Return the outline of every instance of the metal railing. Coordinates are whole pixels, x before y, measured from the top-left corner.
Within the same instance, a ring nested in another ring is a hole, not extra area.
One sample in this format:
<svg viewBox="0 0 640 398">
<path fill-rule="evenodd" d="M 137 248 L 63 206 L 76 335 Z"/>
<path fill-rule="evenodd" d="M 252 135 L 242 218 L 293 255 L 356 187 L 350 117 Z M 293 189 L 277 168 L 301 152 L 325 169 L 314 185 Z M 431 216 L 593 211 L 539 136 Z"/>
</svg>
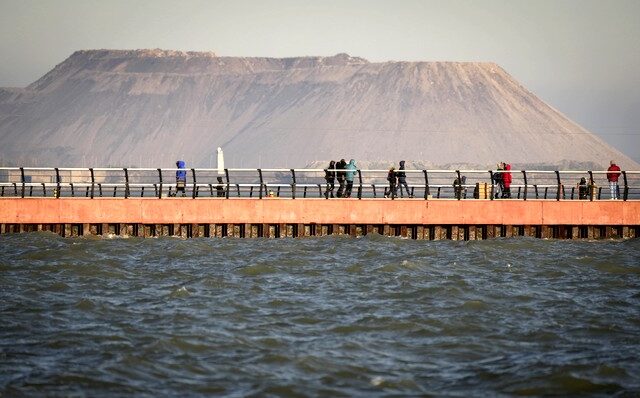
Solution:
<svg viewBox="0 0 640 398">
<path fill-rule="evenodd" d="M 160 199 L 167 197 L 213 198 L 319 198 L 330 199 L 337 196 L 340 186 L 340 179 L 336 178 L 333 191 L 325 179 L 326 169 L 224 169 L 223 173 L 215 169 L 181 169 L 187 177 L 178 184 L 175 168 L 55 168 L 33 167 L 0 167 L 0 197 L 81 197 L 88 198 L 111 197 L 154 197 Z M 388 170 L 366 170 L 356 169 L 354 173 L 350 198 L 386 198 L 455 199 L 459 200 L 476 199 L 498 199 L 597 200 L 610 198 L 610 188 L 605 171 L 482 170 L 403 170 L 406 175 L 406 186 L 397 186 L 395 190 L 390 190 L 387 180 Z M 618 198 L 622 200 L 640 200 L 640 171 L 620 171 L 618 185 Z M 508 195 L 496 182 L 496 177 L 507 172 L 511 173 L 512 181 Z M 581 177 L 585 178 L 586 184 L 578 185 Z M 347 181 L 343 181 L 343 196 L 347 187 Z M 340 174 L 346 170 L 328 170 Z"/>
</svg>

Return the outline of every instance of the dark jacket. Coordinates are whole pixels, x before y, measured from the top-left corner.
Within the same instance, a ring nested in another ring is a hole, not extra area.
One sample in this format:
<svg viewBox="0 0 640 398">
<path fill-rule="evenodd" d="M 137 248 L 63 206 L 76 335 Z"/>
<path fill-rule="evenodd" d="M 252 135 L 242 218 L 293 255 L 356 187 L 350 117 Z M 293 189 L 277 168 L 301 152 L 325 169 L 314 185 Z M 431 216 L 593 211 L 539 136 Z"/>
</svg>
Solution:
<svg viewBox="0 0 640 398">
<path fill-rule="evenodd" d="M 336 176 L 336 172 L 332 170 L 336 168 L 336 164 L 335 161 L 330 161 L 330 163 L 327 170 L 326 168 L 325 171 L 325 180 L 329 183 L 335 182 L 334 181 Z"/>
<path fill-rule="evenodd" d="M 395 185 L 397 176 L 395 171 L 394 169 L 390 169 L 387 176 L 387 181 L 393 185 Z"/>
<path fill-rule="evenodd" d="M 503 174 L 498 172 L 493 174 L 493 179 L 495 184 L 501 184 L 503 180 Z M 497 171 L 501 171 L 503 169 L 498 168 Z"/>
<path fill-rule="evenodd" d="M 346 168 L 347 162 L 342 159 L 337 163 L 335 168 L 339 170 L 345 170 Z M 344 181 L 346 176 L 346 172 L 344 171 L 337 171 L 336 176 L 337 180 L 340 181 Z"/>
<path fill-rule="evenodd" d="M 396 173 L 396 175 L 398 179 L 398 181 L 403 182 L 406 180 L 405 165 L 405 161 L 400 161 L 399 164 L 400 165 L 399 169 Z"/>
</svg>

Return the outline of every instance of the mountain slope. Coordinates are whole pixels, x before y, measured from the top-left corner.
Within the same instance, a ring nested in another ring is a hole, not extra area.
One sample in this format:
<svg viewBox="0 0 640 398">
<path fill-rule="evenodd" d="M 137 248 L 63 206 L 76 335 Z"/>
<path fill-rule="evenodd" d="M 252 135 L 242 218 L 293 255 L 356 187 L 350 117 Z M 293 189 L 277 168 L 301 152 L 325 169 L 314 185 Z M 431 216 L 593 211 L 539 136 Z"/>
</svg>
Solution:
<svg viewBox="0 0 640 398">
<path fill-rule="evenodd" d="M 638 168 L 636 163 L 537 98 L 494 63 L 413 62 L 372 63 L 342 53 L 334 57 L 264 58 L 219 57 L 214 54 L 155 50 L 94 50 L 77 52 L 26 89 L 0 89 L 0 156 L 3 162 L 17 164 L 167 166 L 180 157 L 193 166 L 208 167 L 219 145 L 224 149 L 227 167 L 296 167 L 343 157 L 371 163 L 407 159 L 430 167 L 449 164 L 490 167 L 500 160 L 516 164 L 575 164 L 605 167 L 614 158 L 625 168 Z"/>
</svg>

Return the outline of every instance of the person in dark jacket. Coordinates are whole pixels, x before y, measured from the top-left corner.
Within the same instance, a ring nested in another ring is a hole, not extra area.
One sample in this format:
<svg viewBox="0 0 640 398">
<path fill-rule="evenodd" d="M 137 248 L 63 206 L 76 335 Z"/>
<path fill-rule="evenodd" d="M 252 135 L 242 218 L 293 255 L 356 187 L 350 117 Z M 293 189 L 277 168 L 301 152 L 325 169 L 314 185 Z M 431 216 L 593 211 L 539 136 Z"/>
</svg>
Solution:
<svg viewBox="0 0 640 398">
<path fill-rule="evenodd" d="M 178 192 L 182 192 L 182 196 L 186 196 L 185 188 L 186 186 L 186 178 L 187 174 L 186 169 L 186 163 L 181 160 L 176 161 L 176 166 L 178 169 L 176 172 L 176 192 L 175 196 L 177 196 Z"/>
<path fill-rule="evenodd" d="M 459 178 L 454 179 L 453 184 L 455 196 L 456 199 L 462 199 L 466 198 L 466 195 L 467 189 L 465 185 L 466 183 L 466 176 L 461 176 L 460 180 Z"/>
<path fill-rule="evenodd" d="M 222 177 L 218 176 L 217 179 L 216 192 L 217 190 L 217 197 L 225 197 L 225 185 L 223 181 Z"/>
<path fill-rule="evenodd" d="M 399 169 L 396 174 L 397 176 L 397 184 L 400 190 L 400 196 L 403 197 L 403 186 L 406 191 L 407 196 L 409 197 L 413 197 L 410 193 L 408 185 L 406 181 L 405 162 L 404 160 L 403 160 L 399 162 Z"/>
<path fill-rule="evenodd" d="M 585 177 L 582 177 L 578 185 L 578 193 L 579 199 L 587 199 L 588 197 L 588 188 Z"/>
<path fill-rule="evenodd" d="M 505 172 L 502 173 L 503 192 L 502 197 L 503 198 L 511 198 L 510 187 L 510 186 L 512 182 L 512 176 L 510 170 L 511 170 L 511 166 L 512 165 L 504 163 L 504 168 Z"/>
<path fill-rule="evenodd" d="M 333 189 L 334 191 L 336 173 L 335 169 L 336 165 L 336 161 L 331 160 L 328 167 L 325 171 L 326 190 L 324 195 L 326 199 L 330 197 L 334 199 Z"/>
<path fill-rule="evenodd" d="M 503 176 L 501 172 L 504 168 L 504 167 L 503 163 L 498 163 L 497 166 L 497 172 L 493 174 L 493 180 L 495 187 L 495 193 L 494 198 L 499 198 L 502 196 L 503 188 Z"/>
<path fill-rule="evenodd" d="M 392 166 L 389 170 L 387 177 L 387 181 L 389 182 L 389 187 L 385 188 L 384 197 L 387 198 L 390 196 L 395 199 L 396 193 L 396 185 L 397 177 L 394 166 L 393 168 Z"/>
<path fill-rule="evenodd" d="M 346 163 L 345 159 L 341 159 L 338 163 L 337 161 L 335 168 L 339 171 L 336 172 L 336 178 L 339 184 L 339 187 L 337 191 L 336 196 L 339 198 L 343 196 L 343 194 L 345 186 L 346 172 L 341 170 L 345 170 L 346 168 L 347 163 Z"/>
</svg>

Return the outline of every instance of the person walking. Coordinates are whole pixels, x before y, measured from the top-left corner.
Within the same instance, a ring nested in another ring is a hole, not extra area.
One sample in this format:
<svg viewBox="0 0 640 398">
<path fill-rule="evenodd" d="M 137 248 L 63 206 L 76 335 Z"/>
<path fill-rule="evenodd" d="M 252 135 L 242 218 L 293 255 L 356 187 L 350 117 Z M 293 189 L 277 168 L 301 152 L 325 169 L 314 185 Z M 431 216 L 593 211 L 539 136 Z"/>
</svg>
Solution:
<svg viewBox="0 0 640 398">
<path fill-rule="evenodd" d="M 389 184 L 389 188 L 385 188 L 384 197 L 387 198 L 390 196 L 395 199 L 396 193 L 396 185 L 397 177 L 394 166 L 389 169 L 389 171 L 387 176 L 387 180 Z"/>
<path fill-rule="evenodd" d="M 336 178 L 339 184 L 339 187 L 337 191 L 336 196 L 339 198 L 343 196 L 343 194 L 345 186 L 345 171 L 341 171 L 345 169 L 347 165 L 345 159 L 341 159 L 340 161 L 336 163 L 335 168 L 336 170 L 337 168 L 336 174 Z"/>
<path fill-rule="evenodd" d="M 353 182 L 356 174 L 357 167 L 354 159 L 351 159 L 349 163 L 346 167 L 347 172 L 345 176 L 346 180 L 346 188 L 344 197 L 347 198 L 351 197 L 352 190 L 353 186 Z"/>
<path fill-rule="evenodd" d="M 326 190 L 324 195 L 328 200 L 329 196 L 334 199 L 333 189 L 334 191 L 335 183 L 336 172 L 335 170 L 336 166 L 336 162 L 331 160 L 328 167 L 325 171 Z"/>
<path fill-rule="evenodd" d="M 400 190 L 400 196 L 403 197 L 403 187 L 405 188 L 407 196 L 411 198 L 414 195 L 411 195 L 409 189 L 408 185 L 406 181 L 405 162 L 404 160 L 403 160 L 399 162 L 399 169 L 397 173 L 397 184 Z"/>
<path fill-rule="evenodd" d="M 609 168 L 607 170 L 607 178 L 609 182 L 611 199 L 614 200 L 619 199 L 618 190 L 618 180 L 620 173 L 620 167 L 615 164 L 615 161 L 611 160 Z"/>
</svg>

